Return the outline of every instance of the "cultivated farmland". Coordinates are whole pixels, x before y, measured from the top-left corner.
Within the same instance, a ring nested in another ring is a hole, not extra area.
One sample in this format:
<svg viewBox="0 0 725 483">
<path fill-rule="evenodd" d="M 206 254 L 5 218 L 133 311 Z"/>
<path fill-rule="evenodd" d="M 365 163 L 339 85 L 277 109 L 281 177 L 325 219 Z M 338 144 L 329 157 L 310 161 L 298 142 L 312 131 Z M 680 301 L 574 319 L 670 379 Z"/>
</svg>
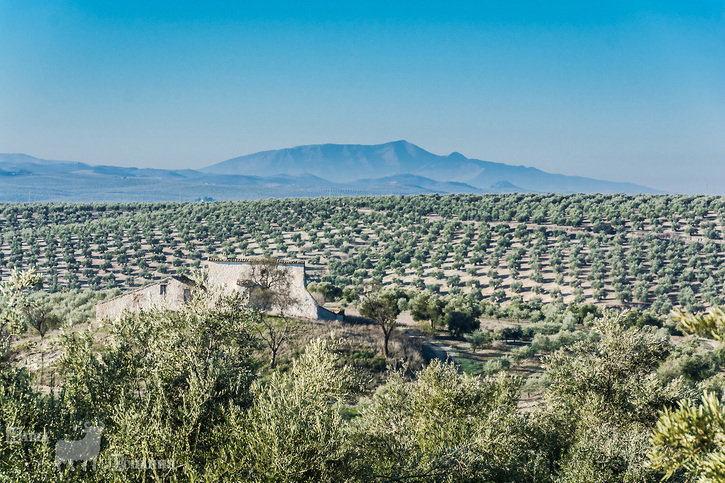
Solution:
<svg viewBox="0 0 725 483">
<path fill-rule="evenodd" d="M 131 289 L 172 273 L 188 274 L 201 266 L 208 256 L 272 255 L 304 259 L 311 279 L 357 289 L 373 279 L 388 285 L 447 293 L 481 291 L 483 296 L 497 302 L 534 299 L 621 306 L 647 306 L 664 315 L 679 304 L 693 310 L 720 304 L 725 271 L 721 244 L 725 201 L 717 197 L 596 195 L 434 195 L 270 200 L 245 202 L 127 204 L 1 204 L 0 270 L 6 275 L 11 268 L 39 267 L 50 292 L 66 289 Z"/>
</svg>

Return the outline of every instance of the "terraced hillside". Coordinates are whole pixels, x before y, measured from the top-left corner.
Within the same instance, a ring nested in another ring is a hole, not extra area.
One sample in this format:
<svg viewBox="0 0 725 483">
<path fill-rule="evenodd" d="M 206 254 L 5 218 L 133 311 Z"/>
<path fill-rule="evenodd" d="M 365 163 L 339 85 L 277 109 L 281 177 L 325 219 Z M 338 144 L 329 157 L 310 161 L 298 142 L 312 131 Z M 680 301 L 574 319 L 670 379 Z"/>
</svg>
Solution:
<svg viewBox="0 0 725 483">
<path fill-rule="evenodd" d="M 476 290 L 499 303 L 515 298 L 587 302 L 614 305 L 649 305 L 663 314 L 678 304 L 693 310 L 722 303 L 722 292 L 725 276 L 722 241 L 725 199 L 718 197 L 601 195 L 435 195 L 267 200 L 246 202 L 125 204 L 0 204 L 0 270 L 4 279 L 10 269 L 37 265 L 52 291 L 86 288 L 134 288 L 171 273 L 191 273 L 209 256 L 271 255 L 305 259 L 312 280 L 327 281 L 341 288 L 360 286 L 370 280 L 445 293 Z"/>
</svg>

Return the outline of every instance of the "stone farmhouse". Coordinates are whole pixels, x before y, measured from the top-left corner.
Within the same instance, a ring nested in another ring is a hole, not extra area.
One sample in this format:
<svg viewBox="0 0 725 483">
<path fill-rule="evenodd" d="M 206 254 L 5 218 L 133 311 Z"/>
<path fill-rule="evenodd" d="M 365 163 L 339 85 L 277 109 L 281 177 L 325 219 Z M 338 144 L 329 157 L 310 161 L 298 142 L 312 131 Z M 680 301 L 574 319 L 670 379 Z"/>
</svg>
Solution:
<svg viewBox="0 0 725 483">
<path fill-rule="evenodd" d="M 125 309 L 133 312 L 157 306 L 177 311 L 190 297 L 196 282 L 184 275 L 174 275 L 152 283 L 135 290 L 101 302 L 96 305 L 96 320 L 117 318 Z M 305 276 L 305 265 L 303 261 L 284 259 L 275 259 L 278 268 L 286 272 L 290 298 L 294 301 L 284 311 L 287 316 L 324 320 L 342 320 L 343 313 L 332 312 L 320 306 L 306 289 Z M 245 257 L 243 258 L 209 258 L 208 263 L 208 282 L 210 286 L 220 286 L 225 293 L 241 292 L 246 294 L 249 289 L 249 281 L 256 266 L 265 261 L 258 257 Z M 279 307 L 272 307 L 270 313 L 279 314 Z"/>
<path fill-rule="evenodd" d="M 306 289 L 304 261 L 289 259 L 275 259 L 279 269 L 286 271 L 289 284 L 290 296 L 295 302 L 285 310 L 286 315 L 311 319 L 332 320 L 342 320 L 342 313 L 335 313 L 320 306 Z M 246 292 L 248 288 L 248 282 L 253 275 L 254 266 L 264 262 L 264 258 L 254 257 L 244 257 L 240 258 L 208 258 L 208 281 L 210 285 L 220 285 L 226 293 L 239 292 Z M 272 307 L 271 313 L 279 313 L 279 308 Z"/>
<path fill-rule="evenodd" d="M 190 299 L 192 290 L 197 284 L 191 279 L 182 275 L 173 275 L 132 291 L 98 303 L 96 307 L 96 321 L 104 318 L 115 319 L 126 309 L 132 312 L 137 312 L 142 309 L 147 309 L 153 307 L 161 307 L 173 310 L 178 310 L 184 302 Z"/>
</svg>

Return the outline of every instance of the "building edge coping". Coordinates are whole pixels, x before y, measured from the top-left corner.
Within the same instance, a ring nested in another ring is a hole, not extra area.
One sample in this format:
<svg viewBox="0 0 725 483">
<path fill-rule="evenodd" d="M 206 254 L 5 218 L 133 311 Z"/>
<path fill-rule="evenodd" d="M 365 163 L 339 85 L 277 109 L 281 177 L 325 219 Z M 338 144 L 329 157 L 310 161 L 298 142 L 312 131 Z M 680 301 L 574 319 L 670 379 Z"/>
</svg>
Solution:
<svg viewBox="0 0 725 483">
<path fill-rule="evenodd" d="M 214 262 L 245 263 L 258 263 L 263 262 L 267 260 L 271 260 L 275 263 L 286 265 L 305 265 L 305 261 L 301 260 L 286 258 L 279 259 L 275 258 L 268 259 L 263 257 L 242 257 L 236 258 L 214 257 L 210 257 L 206 260 L 210 262 Z"/>
</svg>

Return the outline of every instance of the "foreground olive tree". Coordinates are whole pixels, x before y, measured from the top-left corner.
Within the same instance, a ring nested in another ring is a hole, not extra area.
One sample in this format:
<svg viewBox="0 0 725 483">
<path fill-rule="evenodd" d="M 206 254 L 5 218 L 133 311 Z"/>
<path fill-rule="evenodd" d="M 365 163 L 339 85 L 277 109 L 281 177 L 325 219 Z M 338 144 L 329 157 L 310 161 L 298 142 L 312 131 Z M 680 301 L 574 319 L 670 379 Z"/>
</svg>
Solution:
<svg viewBox="0 0 725 483">
<path fill-rule="evenodd" d="M 545 396 L 546 408 L 536 415 L 541 427 L 549 427 L 559 453 L 556 463 L 561 482 L 659 482 L 660 475 L 648 465 L 649 436 L 663 408 L 674 406 L 690 394 L 681 378 L 665 384 L 658 377 L 656 370 L 669 354 L 671 346 L 667 335 L 646 329 L 624 328 L 621 317 L 609 313 L 595 323 L 594 330 L 600 339 L 579 342 L 568 348 L 562 349 L 545 358 L 546 374 L 550 384 Z"/>
<path fill-rule="evenodd" d="M 254 314 L 237 294 L 226 298 L 218 294 L 199 293 L 179 311 L 151 310 L 124 316 L 95 331 L 86 330 L 67 334 L 61 338 L 62 355 L 57 365 L 62 379 L 62 391 L 45 395 L 26 389 L 0 390 L 0 415 L 4 427 L 17 427 L 45 437 L 35 444 L 6 445 L 2 450 L 0 474 L 12 481 L 52 481 L 57 479 L 80 481 L 136 481 L 147 480 L 182 481 L 203 477 L 213 481 L 217 470 L 213 456 L 217 447 L 228 443 L 240 429 L 229 426 L 228 412 L 234 408 L 245 409 L 253 402 L 250 387 L 253 379 L 252 352 L 256 339 L 253 334 Z M 95 471 L 82 472 L 65 467 L 60 471 L 54 466 L 55 441 L 82 439 L 84 423 L 104 424 L 103 442 Z M 164 462 L 144 471 L 117 471 L 119 460 Z"/>
<path fill-rule="evenodd" d="M 679 323 L 679 327 L 685 332 L 713 339 L 722 342 L 725 338 L 725 312 L 722 308 L 718 307 L 707 313 L 695 314 L 688 313 L 678 310 L 674 311 L 673 315 L 673 319 Z"/>
<path fill-rule="evenodd" d="M 504 377 L 482 379 L 459 374 L 456 366 L 436 360 L 409 382 L 402 372 L 394 373 L 385 385 L 378 388 L 372 402 L 360 408 L 360 417 L 353 421 L 352 443 L 355 450 L 360 481 L 420 481 L 424 482 L 467 481 L 491 482 L 502 481 L 546 481 L 539 479 L 547 472 L 534 463 L 538 453 L 525 418 L 515 410 L 522 380 Z"/>
<path fill-rule="evenodd" d="M 718 396 L 712 393 L 704 393 L 699 402 L 683 401 L 673 410 L 666 409 L 661 415 L 651 439 L 650 461 L 652 466 L 665 471 L 668 477 L 683 473 L 700 482 L 725 482 L 725 408 Z M 707 314 L 690 314 L 676 310 L 674 317 L 682 330 L 722 342 L 725 338 L 725 311 L 718 307 Z"/>
<path fill-rule="evenodd" d="M 42 464 L 50 454 L 50 448 L 44 444 L 13 444 L 11 435 L 17 432 L 40 437 L 41 442 L 46 432 L 45 422 L 47 410 L 33 386 L 33 379 L 28 370 L 17 365 L 14 360 L 14 352 L 11 348 L 11 339 L 25 329 L 27 320 L 22 312 L 33 304 L 28 299 L 28 292 L 42 283 L 42 279 L 35 269 L 26 271 L 13 270 L 8 280 L 0 285 L 0 435 L 0 481 L 31 481 L 41 475 L 52 475 L 47 466 Z"/>
<path fill-rule="evenodd" d="M 677 473 L 683 472 L 699 479 L 696 481 L 717 483 L 725 481 L 725 407 L 714 393 L 705 393 L 698 404 L 682 401 L 675 410 L 665 410 L 658 422 L 652 437 L 652 449 L 650 453 L 650 461 L 653 467 L 664 470 L 668 478 Z"/>
<path fill-rule="evenodd" d="M 248 481 L 307 481 L 332 482 L 349 480 L 351 473 L 351 450 L 345 423 L 341 411 L 346 398 L 354 388 L 355 379 L 349 367 L 339 368 L 337 357 L 333 352 L 338 342 L 328 339 L 313 340 L 300 356 L 294 360 L 290 371 L 283 373 L 275 372 L 267 383 L 257 381 L 252 387 L 254 402 L 248 412 L 239 415 L 238 426 L 242 429 L 233 445 L 219 448 L 230 469 L 228 475 Z"/>
</svg>

